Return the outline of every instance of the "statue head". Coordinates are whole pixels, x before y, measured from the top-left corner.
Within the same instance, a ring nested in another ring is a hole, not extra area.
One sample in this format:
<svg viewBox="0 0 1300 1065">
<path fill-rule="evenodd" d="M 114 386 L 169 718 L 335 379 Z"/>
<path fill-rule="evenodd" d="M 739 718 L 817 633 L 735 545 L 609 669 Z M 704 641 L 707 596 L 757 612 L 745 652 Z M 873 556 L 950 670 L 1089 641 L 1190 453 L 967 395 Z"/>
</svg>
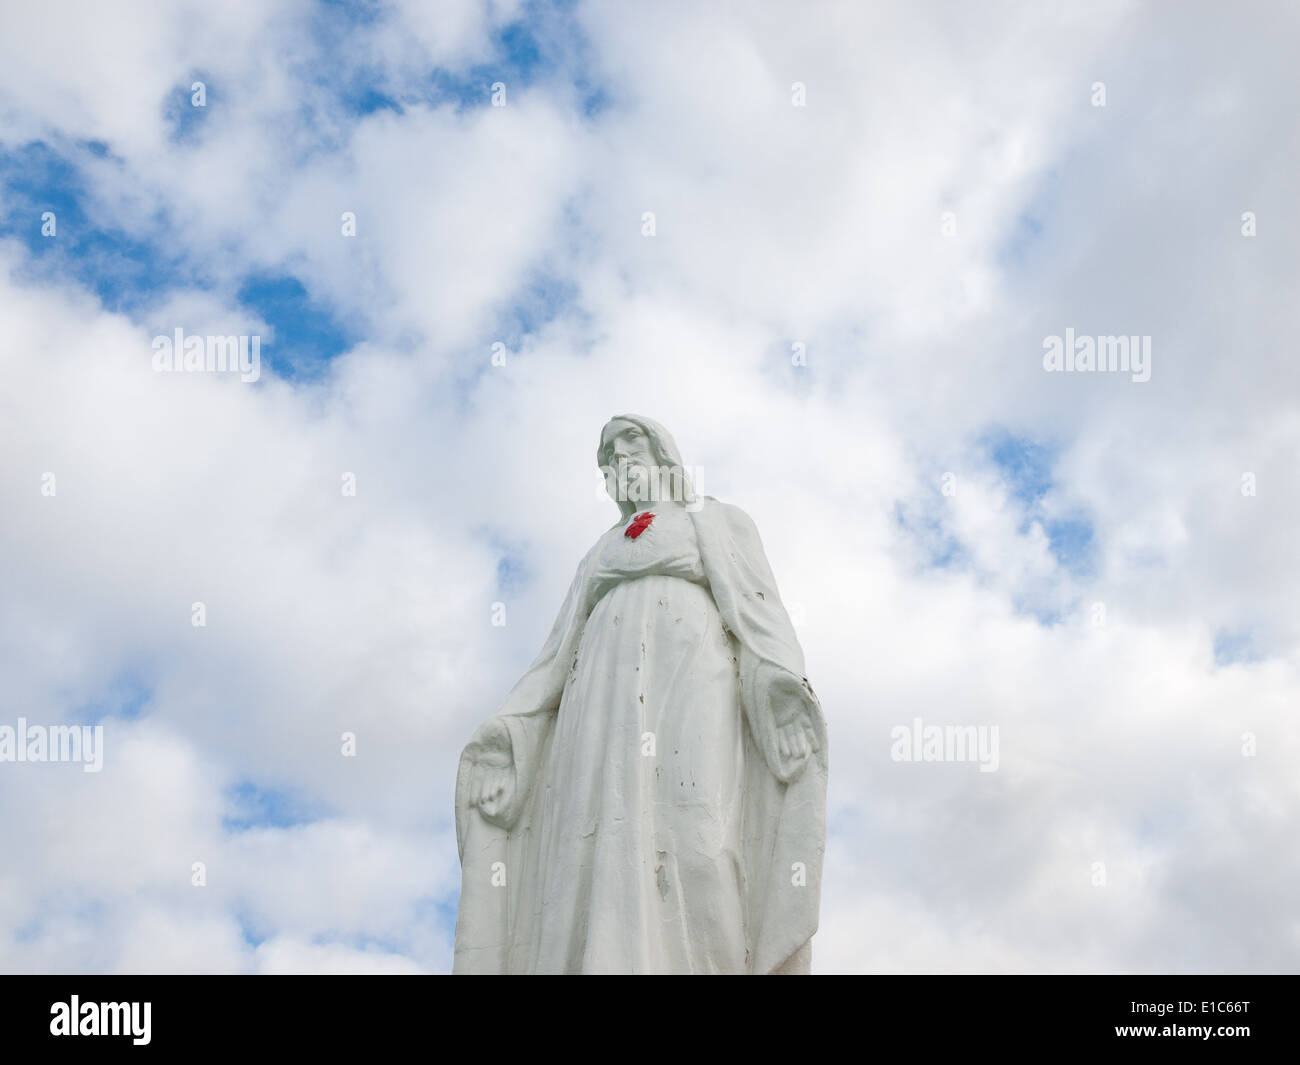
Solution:
<svg viewBox="0 0 1300 1065">
<path fill-rule="evenodd" d="M 680 503 L 693 510 L 698 506 L 690 478 L 673 438 L 663 426 L 651 419 L 636 415 L 618 415 L 608 421 L 602 431 L 597 454 L 598 466 L 604 474 L 606 489 L 618 505 L 624 519 L 652 503 L 670 501 Z"/>
</svg>

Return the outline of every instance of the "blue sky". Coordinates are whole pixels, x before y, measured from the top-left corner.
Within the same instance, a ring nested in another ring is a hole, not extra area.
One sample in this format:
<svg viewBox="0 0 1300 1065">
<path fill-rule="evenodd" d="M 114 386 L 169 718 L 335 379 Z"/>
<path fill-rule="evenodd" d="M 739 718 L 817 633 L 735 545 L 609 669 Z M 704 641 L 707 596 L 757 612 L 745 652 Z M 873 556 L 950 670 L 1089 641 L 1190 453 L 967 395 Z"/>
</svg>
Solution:
<svg viewBox="0 0 1300 1065">
<path fill-rule="evenodd" d="M 0 765 L 0 804 L 23 813 L 0 829 L 0 969 L 18 971 L 447 972 L 460 882 L 451 802 L 458 754 L 543 645 L 578 562 L 615 516 L 592 479 L 599 427 L 616 411 L 642 412 L 668 425 L 706 489 L 754 517 L 824 705 L 833 748 L 823 926 L 813 954 L 821 971 L 1294 970 L 1300 869 L 1277 844 L 1300 827 L 1291 708 L 1299 698 L 1294 403 L 1294 123 L 1296 18 L 1270 9 L 1267 36 L 1237 14 L 1197 9 L 1175 23 L 1137 4 L 1074 9 L 890 3 L 826 13 L 786 4 L 613 6 L 526 2 L 180 3 L 133 16 L 54 3 L 0 14 L 0 273 L 3 350 L 0 656 L 9 684 L 0 721 L 102 723 L 106 766 L 97 776 Z M 889 730 L 915 718 L 1001 728 L 999 772 L 892 763 Z M 1045 332 L 1152 335 L 1152 380 L 1043 372 Z M 262 378 L 152 372 L 153 337 L 262 334 Z M 206 862 L 209 887 L 190 885 L 192 862 Z"/>
<path fill-rule="evenodd" d="M 208 291 L 229 297 L 264 321 L 277 340 L 270 357 L 281 376 L 312 378 L 359 338 L 332 316 L 326 299 L 310 291 L 310 281 L 284 268 L 258 269 L 233 279 L 233 292 L 220 293 L 220 279 L 175 247 L 174 220 L 164 208 L 156 212 L 146 233 L 122 225 L 105 205 L 92 202 L 86 166 L 116 161 L 109 144 L 94 140 L 66 143 L 31 140 L 0 151 L 0 184 L 7 209 L 0 219 L 0 235 L 22 239 L 32 254 L 32 268 L 77 280 L 111 310 L 141 311 L 177 289 Z M 494 83 L 503 83 L 513 92 L 526 91 L 539 81 L 565 77 L 561 65 L 587 48 L 569 3 L 528 3 L 510 21 L 491 30 L 487 57 L 467 67 L 430 66 L 421 77 L 396 84 L 380 64 L 351 67 L 344 79 L 319 75 L 312 86 L 334 97 L 333 119 L 352 124 L 384 108 L 402 116 L 405 106 L 454 106 L 457 110 L 490 108 Z M 224 106 L 220 76 L 196 68 L 192 82 L 176 86 L 163 100 L 163 120 L 170 142 L 189 151 L 202 151 L 208 115 Z M 575 293 L 564 279 L 540 269 L 501 311 L 501 335 L 516 351 L 523 337 L 556 314 Z M 327 56 L 383 15 L 385 4 L 321 3 L 308 21 L 312 46 Z M 596 117 L 605 95 L 583 72 L 572 79 L 584 117 Z M 311 107 L 304 107 L 300 117 L 324 137 L 324 124 Z M 45 211 L 54 213 L 58 240 L 41 234 Z M 203 82 L 204 106 L 193 104 L 192 83 Z"/>
</svg>

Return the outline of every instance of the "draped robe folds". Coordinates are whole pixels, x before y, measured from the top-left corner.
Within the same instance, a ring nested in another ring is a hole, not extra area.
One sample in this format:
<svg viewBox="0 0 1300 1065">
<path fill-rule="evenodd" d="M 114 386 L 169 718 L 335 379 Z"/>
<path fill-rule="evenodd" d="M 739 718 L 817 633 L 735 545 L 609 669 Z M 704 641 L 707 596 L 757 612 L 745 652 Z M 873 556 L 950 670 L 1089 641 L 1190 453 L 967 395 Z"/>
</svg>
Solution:
<svg viewBox="0 0 1300 1065">
<path fill-rule="evenodd" d="M 827 768 L 826 725 L 817 700 L 804 675 L 804 660 L 792 626 L 780 599 L 755 526 L 742 510 L 705 496 L 689 510 L 705 581 L 735 659 L 735 702 L 741 717 L 739 795 L 720 797 L 739 806 L 737 891 L 745 956 L 700 959 L 698 950 L 634 952 L 630 956 L 658 958 L 665 971 L 741 971 L 758 974 L 808 972 L 812 937 L 817 928 L 824 835 Z M 475 736 L 460 759 L 456 788 L 456 828 L 463 873 L 452 970 L 457 973 L 602 972 L 610 955 L 578 935 L 569 955 L 557 958 L 553 950 L 538 960 L 536 945 L 549 917 L 542 901 L 547 874 L 542 811 L 547 791 L 573 785 L 557 771 L 557 779 L 546 779 L 557 719 L 588 619 L 602 596 L 614 594 L 594 581 L 596 563 L 609 537 L 622 535 L 622 524 L 608 531 L 582 561 L 545 646 L 494 717 Z M 490 819 L 468 801 L 473 755 L 487 745 L 502 749 L 506 734 L 515 777 L 508 804 Z M 779 754 L 778 727 L 789 720 L 804 720 L 816 736 L 818 749 L 785 780 L 774 768 L 791 764 Z M 681 929 L 657 931 L 657 924 L 614 913 L 602 915 L 602 935 L 616 935 L 623 916 L 628 935 L 682 935 Z M 648 895 L 669 856 L 644 853 L 639 867 L 611 873 L 637 883 Z M 589 820 L 595 832 L 615 830 L 593 809 Z M 593 877 L 602 871 L 583 866 L 577 875 Z"/>
</svg>

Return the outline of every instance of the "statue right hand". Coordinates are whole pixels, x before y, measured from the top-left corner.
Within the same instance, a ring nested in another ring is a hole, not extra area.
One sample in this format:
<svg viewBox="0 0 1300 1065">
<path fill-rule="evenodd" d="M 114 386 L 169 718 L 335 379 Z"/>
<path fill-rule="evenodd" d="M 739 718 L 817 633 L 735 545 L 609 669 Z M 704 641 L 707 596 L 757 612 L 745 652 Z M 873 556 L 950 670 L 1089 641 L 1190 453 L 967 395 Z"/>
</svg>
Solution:
<svg viewBox="0 0 1300 1065">
<path fill-rule="evenodd" d="M 475 761 L 471 771 L 470 792 L 470 805 L 478 807 L 484 816 L 490 820 L 496 820 L 513 799 L 514 783 L 514 769 L 512 765 L 497 766 L 480 759 Z"/>
<path fill-rule="evenodd" d="M 477 807 L 485 818 L 498 824 L 501 813 L 508 808 L 514 796 L 515 776 L 512 751 L 508 731 L 497 723 L 489 722 L 476 735 L 467 749 L 471 762 L 469 789 L 469 802 L 472 807 Z"/>
</svg>

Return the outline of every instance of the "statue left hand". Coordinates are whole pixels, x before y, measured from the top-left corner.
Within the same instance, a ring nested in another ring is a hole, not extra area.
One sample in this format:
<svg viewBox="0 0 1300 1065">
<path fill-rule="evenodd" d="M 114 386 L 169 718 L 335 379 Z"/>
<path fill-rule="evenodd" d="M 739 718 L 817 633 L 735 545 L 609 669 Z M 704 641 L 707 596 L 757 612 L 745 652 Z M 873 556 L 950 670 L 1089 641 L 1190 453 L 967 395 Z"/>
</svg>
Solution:
<svg viewBox="0 0 1300 1065">
<path fill-rule="evenodd" d="M 813 723 L 815 710 L 815 697 L 806 681 L 782 669 L 768 680 L 768 699 L 775 719 L 776 729 L 777 765 L 773 767 L 778 777 L 787 782 L 798 776 L 814 752 L 821 749 Z"/>
</svg>

